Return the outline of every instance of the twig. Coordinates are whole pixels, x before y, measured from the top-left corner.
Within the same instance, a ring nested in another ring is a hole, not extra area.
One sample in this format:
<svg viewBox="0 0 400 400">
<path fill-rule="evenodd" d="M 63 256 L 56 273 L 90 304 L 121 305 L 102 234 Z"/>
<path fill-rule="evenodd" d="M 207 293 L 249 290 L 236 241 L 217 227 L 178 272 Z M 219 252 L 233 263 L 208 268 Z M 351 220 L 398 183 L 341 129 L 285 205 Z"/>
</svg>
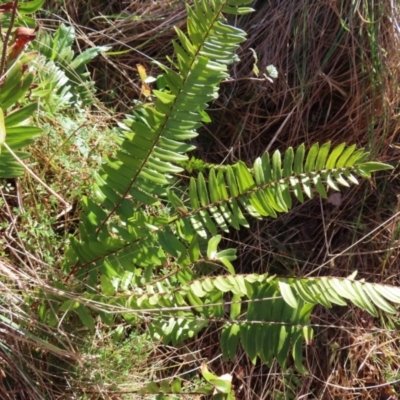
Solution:
<svg viewBox="0 0 400 400">
<path fill-rule="evenodd" d="M 294 107 L 287 116 L 279 128 L 276 132 L 271 140 L 265 150 L 265 152 L 268 152 L 275 141 L 283 130 L 289 120 L 292 116 L 297 107 L 297 105 L 294 106 Z"/>
</svg>

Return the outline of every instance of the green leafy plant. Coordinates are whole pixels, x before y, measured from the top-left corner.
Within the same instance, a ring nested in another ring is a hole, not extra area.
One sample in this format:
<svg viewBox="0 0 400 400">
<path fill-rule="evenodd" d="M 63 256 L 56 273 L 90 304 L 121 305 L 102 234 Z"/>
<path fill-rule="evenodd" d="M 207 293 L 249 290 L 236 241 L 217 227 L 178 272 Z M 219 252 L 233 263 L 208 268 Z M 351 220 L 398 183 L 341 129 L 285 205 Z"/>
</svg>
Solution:
<svg viewBox="0 0 400 400">
<path fill-rule="evenodd" d="M 0 62 L 0 143 L 1 147 L 0 162 L 0 177 L 8 178 L 20 176 L 24 170 L 21 160 L 27 158 L 29 154 L 19 150 L 33 142 L 34 137 L 41 133 L 41 129 L 27 125 L 27 123 L 37 108 L 36 103 L 24 99 L 30 92 L 34 77 L 31 65 L 37 54 L 33 52 L 25 53 L 26 45 L 35 39 L 35 30 L 25 26 L 32 26 L 32 20 L 27 14 L 34 12 L 43 4 L 43 0 L 36 0 L 23 3 L 10 2 L 0 6 L 0 14 L 3 39 L 0 47 L 1 51 Z"/>
<path fill-rule="evenodd" d="M 188 8 L 188 36 L 176 28 L 179 41 L 174 42 L 175 57 L 170 59 L 171 68 L 161 64 L 164 85 L 152 91 L 154 102 L 135 110 L 121 125 L 119 148 L 114 157 L 106 157 L 104 165 L 96 177 L 93 198 L 83 198 L 84 210 L 78 238 L 72 236 L 64 266 L 68 278 L 57 287 L 66 291 L 70 281 L 80 300 L 67 298 L 59 307 L 60 312 L 77 315 L 86 327 L 93 330 L 94 322 L 91 310 L 95 308 L 105 324 L 112 324 L 114 312 L 118 312 L 129 322 L 134 324 L 149 318 L 149 331 L 154 339 L 175 345 L 194 336 L 211 323 L 222 325 L 221 347 L 224 358 L 234 360 L 239 343 L 254 364 L 259 359 L 268 366 L 276 359 L 283 369 L 287 367 L 290 355 L 297 370 L 306 373 L 303 363 L 303 345 L 312 341 L 311 313 L 317 304 L 330 307 L 334 304 L 345 306 L 348 301 L 376 316 L 379 310 L 393 314 L 396 310 L 390 303 L 400 303 L 400 288 L 335 277 L 309 278 L 282 278 L 265 274 L 237 275 L 232 262 L 236 257 L 236 249 L 217 249 L 222 237 L 219 233 L 248 226 L 247 218 L 275 217 L 280 213 L 289 212 L 293 205 L 293 197 L 301 202 L 317 194 L 327 198 L 327 191 L 358 184 L 358 179 L 371 177 L 371 173 L 391 168 L 383 163 L 367 161 L 368 153 L 354 145 L 315 144 L 307 152 L 303 144 L 296 149 L 288 148 L 283 155 L 278 151 L 258 157 L 251 168 L 241 162 L 221 167 L 212 167 L 191 178 L 188 187 L 176 177 L 183 170 L 176 162 L 186 162 L 193 145 L 187 142 L 197 136 L 196 130 L 207 117 L 205 111 L 207 104 L 217 96 L 219 83 L 228 76 L 227 66 L 238 60 L 235 51 L 245 39 L 244 32 L 227 24 L 224 13 L 238 15 L 252 10 L 245 6 L 249 0 L 198 0 Z M 220 273 L 208 275 L 204 272 L 211 266 Z M 159 271 L 166 266 L 168 271 L 160 275 Z"/>
<path fill-rule="evenodd" d="M 75 31 L 73 27 L 62 24 L 52 35 L 46 32 L 41 32 L 39 39 L 35 44 L 34 47 L 43 57 L 45 61 L 43 67 L 39 68 L 41 75 L 40 91 L 36 94 L 49 102 L 49 96 L 58 96 L 66 102 L 72 104 L 76 103 L 86 105 L 93 103 L 94 95 L 95 91 L 94 82 L 89 79 L 89 73 L 85 66 L 94 58 L 100 54 L 110 49 L 109 47 L 92 47 L 84 51 L 75 57 L 75 53 L 72 47 L 75 41 Z"/>
</svg>

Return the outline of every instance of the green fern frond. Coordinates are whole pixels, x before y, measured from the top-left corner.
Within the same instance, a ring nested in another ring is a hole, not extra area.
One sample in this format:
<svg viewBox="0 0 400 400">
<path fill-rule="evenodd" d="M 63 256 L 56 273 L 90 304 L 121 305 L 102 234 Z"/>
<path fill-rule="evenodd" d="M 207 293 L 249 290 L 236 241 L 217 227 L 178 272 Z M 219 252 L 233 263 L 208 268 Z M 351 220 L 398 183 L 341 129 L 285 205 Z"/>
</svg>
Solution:
<svg viewBox="0 0 400 400">
<path fill-rule="evenodd" d="M 186 217 L 190 221 L 194 231 L 204 237 L 209 233 L 214 236 L 218 230 L 228 231 L 229 227 L 237 229 L 241 226 L 249 226 L 243 214 L 247 213 L 256 218 L 267 217 L 276 217 L 278 213 L 288 212 L 292 207 L 292 194 L 302 203 L 306 197 L 312 199 L 315 193 L 327 199 L 327 189 L 339 190 L 340 186 L 347 187 L 358 183 L 357 176 L 364 178 L 369 177 L 374 172 L 393 168 L 389 165 L 375 162 L 367 162 L 368 153 L 361 149 L 356 150 L 355 145 L 347 146 L 343 143 L 331 150 L 329 142 L 321 146 L 315 143 L 307 153 L 303 144 L 296 150 L 289 148 L 283 157 L 279 151 L 275 151 L 271 157 L 266 153 L 255 161 L 252 169 L 247 168 L 243 162 L 217 170 L 211 169 L 208 176 L 208 181 L 203 173 L 199 173 L 198 178 L 191 178 L 189 189 L 189 201 L 185 202 L 169 192 L 169 199 L 172 206 L 185 209 Z"/>
<path fill-rule="evenodd" d="M 35 61 L 34 65 L 37 72 L 35 79 L 36 86 L 32 92 L 32 96 L 41 100 L 41 105 L 47 106 L 46 109 L 47 112 L 54 115 L 61 110 L 72 106 L 72 100 L 73 96 L 70 90 L 72 88 L 68 85 L 69 80 L 64 71 L 58 67 L 53 61 L 47 61 L 41 54 Z"/>
<path fill-rule="evenodd" d="M 126 308 L 139 309 L 151 315 L 151 331 L 154 338 L 174 345 L 193 336 L 210 323 L 219 323 L 223 325 L 221 341 L 222 351 L 225 358 L 235 359 L 237 347 L 240 343 L 253 362 L 260 358 L 263 363 L 270 366 L 275 357 L 281 366 L 285 369 L 290 348 L 294 363 L 300 372 L 305 372 L 303 365 L 303 345 L 312 341 L 313 333 L 310 316 L 315 305 L 319 304 L 331 308 L 333 304 L 345 306 L 348 301 L 377 317 L 378 313 L 377 308 L 385 312 L 393 314 L 397 312 L 391 303 L 400 304 L 400 288 L 356 280 L 330 277 L 314 278 L 277 278 L 273 276 L 253 274 L 245 275 L 209 277 L 188 282 L 180 287 L 169 290 L 165 287 L 152 293 L 132 294 L 126 304 Z M 225 300 L 228 293 L 231 301 Z M 168 317 L 163 317 L 164 311 Z"/>
<path fill-rule="evenodd" d="M 52 73 L 45 75 L 46 83 L 46 90 L 52 87 L 58 89 L 60 96 L 65 92 L 62 85 L 57 79 L 65 80 L 64 76 L 59 74 L 55 75 L 55 66 L 64 72 L 67 82 L 70 87 L 69 91 L 71 103 L 89 105 L 93 103 L 95 88 L 94 81 L 90 80 L 90 75 L 86 68 L 87 64 L 98 55 L 110 49 L 109 47 L 103 46 L 97 46 L 87 49 L 76 57 L 73 48 L 75 40 L 75 29 L 71 26 L 61 25 L 52 35 L 41 31 L 40 39 L 32 45 L 41 55 L 45 56 L 47 63 L 46 68 Z"/>
<path fill-rule="evenodd" d="M 188 7 L 188 36 L 177 30 L 180 42 L 174 42 L 176 57 L 172 62 L 174 70 L 162 65 L 167 88 L 153 91 L 154 101 L 153 105 L 147 105 L 127 118 L 121 126 L 123 135 L 120 142 L 120 149 L 115 156 L 106 160 L 106 164 L 97 177 L 95 188 L 97 201 L 87 201 L 85 207 L 86 211 L 82 217 L 84 221 L 80 228 L 81 240 L 72 239 L 72 249 L 66 265 L 67 270 L 78 261 L 77 265 L 72 271 L 91 262 L 98 263 L 108 255 L 113 257 L 117 251 L 114 247 L 101 242 L 101 237 L 111 236 L 120 238 L 120 253 L 130 251 L 135 254 L 137 237 L 131 222 L 134 212 L 142 205 L 157 206 L 175 180 L 174 175 L 183 170 L 174 163 L 187 160 L 187 154 L 195 147 L 185 142 L 197 136 L 196 129 L 200 127 L 207 104 L 215 98 L 220 81 L 227 77 L 227 64 L 234 62 L 237 58 L 234 52 L 245 39 L 245 34 L 242 30 L 227 25 L 222 14 L 224 9 L 236 13 L 247 11 L 238 7 L 250 1 L 223 0 L 203 1 L 195 1 L 193 9 Z"/>
<path fill-rule="evenodd" d="M 225 24 L 221 12 L 229 2 L 220 0 L 211 2 L 195 1 L 193 9 L 187 6 L 188 16 L 188 36 L 178 29 L 176 31 L 180 41 L 173 43 L 177 59 L 170 61 L 175 70 L 159 64 L 164 71 L 164 77 L 167 87 L 162 90 L 153 90 L 154 102 L 152 106 L 144 106 L 141 112 L 127 117 L 122 126 L 124 137 L 121 143 L 121 149 L 105 168 L 104 184 L 99 186 L 100 191 L 105 184 L 114 190 L 120 199 L 110 211 L 110 215 L 118 212 L 118 208 L 123 199 L 131 197 L 148 205 L 159 204 L 155 196 L 165 194 L 165 187 L 172 184 L 173 175 L 183 170 L 174 163 L 187 160 L 187 153 L 195 147 L 184 142 L 197 136 L 196 129 L 200 127 L 200 122 L 204 117 L 204 110 L 217 94 L 219 82 L 228 76 L 226 65 L 237 60 L 235 53 L 240 43 L 245 40 L 245 32 Z"/>
</svg>

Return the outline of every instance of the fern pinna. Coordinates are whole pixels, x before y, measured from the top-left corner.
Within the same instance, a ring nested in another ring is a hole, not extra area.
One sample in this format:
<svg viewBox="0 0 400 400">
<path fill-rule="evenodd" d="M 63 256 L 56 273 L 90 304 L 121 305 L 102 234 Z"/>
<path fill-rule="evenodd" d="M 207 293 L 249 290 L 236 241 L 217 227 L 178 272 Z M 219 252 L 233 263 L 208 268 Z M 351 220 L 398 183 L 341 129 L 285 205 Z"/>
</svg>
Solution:
<svg viewBox="0 0 400 400">
<path fill-rule="evenodd" d="M 64 267 L 67 277 L 60 289 L 73 278 L 74 290 L 80 293 L 81 302 L 67 300 L 58 307 L 53 304 L 49 314 L 61 311 L 76 312 L 86 326 L 94 328 L 93 318 L 87 307 L 97 310 L 104 322 L 112 324 L 114 312 L 121 313 L 126 320 L 133 323 L 148 317 L 151 335 L 157 340 L 175 344 L 192 337 L 211 322 L 222 324 L 221 344 L 224 357 L 233 359 L 239 342 L 254 363 L 259 358 L 269 366 L 274 356 L 284 368 L 290 351 L 298 370 L 304 372 L 302 357 L 303 343 L 311 340 L 310 314 L 317 303 L 329 307 L 333 304 L 345 305 L 348 300 L 375 315 L 377 307 L 386 312 L 395 312 L 390 302 L 400 303 L 400 290 L 382 285 L 374 285 L 350 279 L 322 278 L 279 278 L 267 275 L 237 275 L 232 264 L 236 256 L 235 249 L 218 250 L 220 239 L 219 232 L 248 226 L 247 218 L 275 217 L 292 209 L 293 196 L 301 202 L 317 193 L 326 198 L 326 188 L 334 189 L 358 183 L 357 177 L 369 177 L 372 172 L 391 168 L 385 164 L 366 161 L 368 154 L 364 150 L 342 144 L 332 149 L 330 143 L 312 146 L 307 152 L 303 145 L 295 150 L 289 148 L 283 156 L 278 150 L 271 157 L 266 153 L 255 161 L 251 169 L 241 162 L 234 165 L 210 168 L 209 172 L 190 179 L 188 188 L 176 176 L 183 171 L 177 162 L 187 160 L 187 155 L 194 147 L 189 141 L 197 136 L 196 130 L 207 120 L 206 107 L 217 95 L 219 82 L 228 77 L 227 66 L 238 59 L 235 52 L 246 37 L 243 31 L 227 24 L 224 13 L 237 15 L 249 12 L 249 0 L 195 0 L 192 8 L 187 6 L 187 35 L 177 28 L 178 41 L 173 42 L 176 57 L 169 59 L 170 67 L 159 64 L 165 73 L 158 80 L 159 87 L 152 92 L 154 102 L 132 112 L 121 125 L 119 149 L 114 156 L 106 158 L 103 167 L 97 176 L 92 198 L 83 199 L 84 210 L 78 238 L 72 237 Z M 201 266 L 220 265 L 225 273 L 218 276 L 207 276 Z"/>
</svg>

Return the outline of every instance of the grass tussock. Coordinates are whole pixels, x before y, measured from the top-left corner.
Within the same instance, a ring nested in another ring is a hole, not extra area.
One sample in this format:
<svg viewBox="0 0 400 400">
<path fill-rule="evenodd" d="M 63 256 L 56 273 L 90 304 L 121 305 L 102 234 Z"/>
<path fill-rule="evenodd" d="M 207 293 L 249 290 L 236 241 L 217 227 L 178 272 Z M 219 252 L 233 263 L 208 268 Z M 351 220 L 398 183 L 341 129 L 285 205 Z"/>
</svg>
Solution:
<svg viewBox="0 0 400 400">
<path fill-rule="evenodd" d="M 209 152 L 212 158 L 219 159 L 227 153 L 233 161 L 239 158 L 251 160 L 264 151 L 276 148 L 282 149 L 304 142 L 309 144 L 331 140 L 335 143 L 346 142 L 367 145 L 376 152 L 384 147 L 398 130 L 397 114 L 399 73 L 397 67 L 399 62 L 398 49 L 399 32 L 395 23 L 398 14 L 389 1 L 376 2 L 366 1 L 357 2 L 343 1 L 335 4 L 329 1 L 311 2 L 304 0 L 295 2 L 289 1 L 257 1 L 254 5 L 256 12 L 237 21 L 238 25 L 248 32 L 248 39 L 240 49 L 241 62 L 232 67 L 232 80 L 222 87 L 220 98 L 214 103 L 213 124 L 207 127 L 215 139 L 215 144 Z M 276 78 L 270 76 L 266 69 L 273 65 L 278 73 Z M 253 70 L 254 62 L 260 71 L 258 78 Z"/>
<path fill-rule="evenodd" d="M 55 399 L 63 398 L 70 374 L 80 362 L 80 357 L 71 342 L 71 332 L 67 332 L 63 326 L 52 327 L 39 321 L 31 311 L 40 303 L 38 288 L 49 289 L 49 295 L 54 292 L 46 282 L 46 278 L 37 270 L 38 265 L 33 259 L 18 263 L 18 268 L 2 258 L 0 264 L 0 273 L 2 277 L 1 290 L 1 303 L 0 358 L 1 362 L 0 377 L 0 388 L 2 399 L 25 399 L 40 400 L 44 398 Z M 26 255 L 32 255 L 28 251 Z"/>
</svg>

